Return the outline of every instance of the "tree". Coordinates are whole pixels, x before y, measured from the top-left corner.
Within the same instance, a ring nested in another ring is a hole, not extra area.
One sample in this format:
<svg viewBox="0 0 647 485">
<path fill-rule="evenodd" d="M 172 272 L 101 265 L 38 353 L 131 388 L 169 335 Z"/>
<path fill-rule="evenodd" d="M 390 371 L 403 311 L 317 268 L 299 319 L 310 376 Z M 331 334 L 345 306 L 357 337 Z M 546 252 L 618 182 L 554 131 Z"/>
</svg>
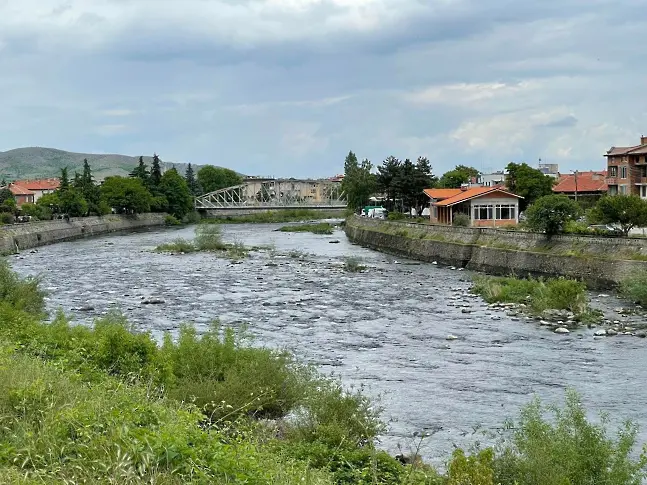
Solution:
<svg viewBox="0 0 647 485">
<path fill-rule="evenodd" d="M 15 203 L 15 198 L 13 194 L 10 189 L 6 188 L 2 188 L 1 190 L 0 188 L 0 204 L 4 204 L 6 200 L 14 200 Z"/>
<path fill-rule="evenodd" d="M 195 196 L 201 195 L 202 191 L 199 183 L 196 178 L 192 165 L 189 163 L 186 170 L 185 175 L 185 179 L 188 187 L 192 195 Z"/>
<path fill-rule="evenodd" d="M 62 191 L 59 195 L 60 207 L 65 214 L 74 217 L 81 217 L 87 215 L 88 211 L 88 204 L 80 191 L 74 188 L 69 188 L 68 190 Z"/>
<path fill-rule="evenodd" d="M 463 165 L 458 165 L 452 170 L 445 173 L 440 179 L 439 186 L 443 188 L 460 188 L 462 184 L 469 183 L 473 177 L 478 177 L 479 173 L 477 169 Z"/>
<path fill-rule="evenodd" d="M 190 191 L 186 180 L 179 174 L 174 167 L 164 173 L 161 179 L 159 187 L 160 192 L 166 199 L 168 212 L 180 220 L 187 214 L 192 211 L 194 206 L 193 201 L 193 197 Z"/>
<path fill-rule="evenodd" d="M 157 154 L 154 154 L 153 159 L 150 175 L 150 189 L 154 194 L 157 190 L 161 181 L 162 174 L 161 169 L 161 162 Z"/>
<path fill-rule="evenodd" d="M 219 167 L 215 167 L 210 165 L 206 165 L 197 172 L 197 180 L 201 187 L 204 193 L 208 193 L 225 188 L 243 184 L 243 178 L 236 172 L 230 169 Z"/>
<path fill-rule="evenodd" d="M 138 213 L 149 212 L 152 198 L 150 193 L 138 178 L 129 178 L 117 176 L 114 176 L 106 178 L 101 188 L 101 197 L 103 201 L 119 213 Z"/>
<path fill-rule="evenodd" d="M 43 208 L 47 208 L 52 213 L 59 213 L 61 210 L 61 203 L 59 197 L 59 193 L 60 192 L 56 191 L 52 193 L 46 194 L 39 198 L 36 204 L 37 205 Z"/>
<path fill-rule="evenodd" d="M 590 212 L 593 218 L 604 224 L 618 224 L 626 237 L 632 228 L 639 227 L 647 225 L 647 202 L 636 195 L 616 195 L 614 196 L 605 196 L 601 198 Z"/>
<path fill-rule="evenodd" d="M 371 173 L 372 165 L 368 159 L 364 159 L 360 165 L 356 156 L 351 150 L 345 160 L 345 170 L 341 188 L 346 197 L 348 207 L 354 210 L 360 207 L 367 202 L 370 197 L 375 191 L 377 187 L 376 177 Z"/>
<path fill-rule="evenodd" d="M 509 163 L 507 167 L 506 186 L 511 192 L 525 198 L 520 201 L 522 210 L 539 198 L 553 194 L 552 188 L 555 182 L 553 178 L 544 174 L 539 170 L 531 167 L 525 163 L 519 164 L 513 163 Z"/>
<path fill-rule="evenodd" d="M 68 171 L 67 167 L 61 169 L 61 174 L 59 178 L 60 182 L 59 189 L 57 190 L 63 191 L 67 190 L 69 187 L 69 180 Z"/>
<path fill-rule="evenodd" d="M 88 212 L 92 214 L 102 215 L 106 210 L 100 207 L 100 189 L 96 184 L 93 177 L 91 168 L 87 159 L 84 159 L 83 171 L 80 188 L 82 194 L 88 205 Z"/>
<path fill-rule="evenodd" d="M 150 187 L 150 173 L 147 166 L 144 162 L 143 156 L 140 156 L 138 166 L 134 168 L 132 172 L 128 175 L 131 177 L 140 179 L 145 187 Z"/>
<path fill-rule="evenodd" d="M 526 224 L 531 230 L 544 233 L 550 236 L 556 234 L 563 232 L 566 223 L 571 220 L 575 220 L 579 217 L 581 210 L 579 206 L 575 201 L 564 195 L 547 195 L 536 200 L 526 211 Z"/>
<path fill-rule="evenodd" d="M 397 192 L 395 185 L 395 181 L 399 174 L 402 162 L 394 156 L 389 156 L 383 161 L 382 165 L 377 168 L 376 184 L 379 191 L 386 195 L 387 201 L 390 201 L 387 208 L 392 209 L 395 205 L 395 201 L 399 194 Z"/>
</svg>

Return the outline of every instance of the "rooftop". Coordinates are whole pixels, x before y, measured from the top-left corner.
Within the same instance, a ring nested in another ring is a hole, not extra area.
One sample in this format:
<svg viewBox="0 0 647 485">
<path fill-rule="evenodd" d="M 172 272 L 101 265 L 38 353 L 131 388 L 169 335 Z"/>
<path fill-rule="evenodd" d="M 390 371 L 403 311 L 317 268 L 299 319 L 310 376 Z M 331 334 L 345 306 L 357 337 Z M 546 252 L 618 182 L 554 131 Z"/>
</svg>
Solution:
<svg viewBox="0 0 647 485">
<path fill-rule="evenodd" d="M 60 184 L 60 180 L 57 178 L 49 178 L 47 179 L 21 180 L 17 180 L 13 182 L 13 184 L 21 186 L 31 191 L 51 190 L 55 190 L 59 188 Z"/>
<path fill-rule="evenodd" d="M 8 186 L 9 190 L 11 191 L 13 195 L 17 196 L 24 195 L 24 196 L 29 195 L 34 195 L 34 192 L 33 192 L 22 186 L 14 183 L 10 183 Z"/>
<path fill-rule="evenodd" d="M 425 189 L 425 194 L 432 198 L 434 197 L 429 193 L 438 190 L 454 190 L 454 195 L 448 197 L 443 200 L 434 203 L 435 206 L 444 207 L 450 206 L 489 194 L 496 192 L 521 199 L 522 197 L 512 193 L 500 187 L 473 187 L 465 190 L 459 189 Z"/>
<path fill-rule="evenodd" d="M 606 183 L 607 171 L 589 171 L 587 172 L 577 172 L 577 187 L 576 187 L 574 174 L 564 174 L 560 176 L 557 184 L 553 187 L 553 191 L 557 193 L 574 193 L 577 188 L 577 192 L 605 192 L 609 189 Z"/>
</svg>

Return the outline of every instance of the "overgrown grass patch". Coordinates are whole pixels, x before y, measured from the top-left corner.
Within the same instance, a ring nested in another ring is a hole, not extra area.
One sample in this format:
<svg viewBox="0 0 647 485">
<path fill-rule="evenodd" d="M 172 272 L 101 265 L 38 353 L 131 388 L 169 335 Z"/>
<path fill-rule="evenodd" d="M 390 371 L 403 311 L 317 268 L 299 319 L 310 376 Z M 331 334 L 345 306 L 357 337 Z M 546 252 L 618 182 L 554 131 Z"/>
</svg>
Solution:
<svg viewBox="0 0 647 485">
<path fill-rule="evenodd" d="M 346 272 L 355 273 L 364 271 L 367 267 L 361 263 L 361 261 L 359 258 L 350 256 L 345 258 L 344 261 L 343 268 Z"/>
<path fill-rule="evenodd" d="M 641 305 L 643 307 L 647 308 L 647 270 L 640 270 L 632 273 L 623 280 L 619 288 L 621 295 L 626 298 Z"/>
<path fill-rule="evenodd" d="M 229 224 L 252 223 L 274 223 L 299 222 L 326 219 L 342 218 L 346 215 L 339 211 L 330 211 L 306 209 L 292 209 L 290 210 L 260 211 L 258 213 L 242 216 L 228 216 L 221 218 L 207 218 L 200 221 L 203 224 Z"/>
<path fill-rule="evenodd" d="M 496 277 L 480 275 L 474 278 L 473 292 L 481 296 L 487 303 L 506 303 L 525 304 L 531 312 L 538 315 L 547 310 L 553 309 L 570 311 L 577 317 L 588 317 L 590 310 L 586 290 L 586 285 L 582 282 L 564 278 L 540 279 L 522 279 L 511 277 Z"/>
<path fill-rule="evenodd" d="M 277 230 L 283 232 L 307 232 L 315 234 L 328 235 L 333 234 L 333 226 L 329 223 L 319 223 L 315 224 L 299 224 L 284 226 Z"/>
<path fill-rule="evenodd" d="M 160 252 L 185 253 L 189 253 L 197 251 L 197 249 L 193 242 L 187 240 L 183 238 L 178 238 L 170 242 L 162 244 L 156 247 L 155 251 Z"/>
</svg>

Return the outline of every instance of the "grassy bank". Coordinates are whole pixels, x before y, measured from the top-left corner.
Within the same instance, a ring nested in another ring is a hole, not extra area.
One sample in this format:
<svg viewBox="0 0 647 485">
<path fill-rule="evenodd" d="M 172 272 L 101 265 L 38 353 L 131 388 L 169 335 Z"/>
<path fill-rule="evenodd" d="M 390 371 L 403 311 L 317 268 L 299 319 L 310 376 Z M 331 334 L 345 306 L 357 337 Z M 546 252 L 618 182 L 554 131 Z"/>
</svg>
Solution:
<svg viewBox="0 0 647 485">
<path fill-rule="evenodd" d="M 319 223 L 315 224 L 299 224 L 284 226 L 277 230 L 283 232 L 310 232 L 308 233 L 327 235 L 333 234 L 333 225 L 326 223 Z"/>
<path fill-rule="evenodd" d="M 241 216 L 228 216 L 220 218 L 208 218 L 200 220 L 202 224 L 227 224 L 250 223 L 275 223 L 298 222 L 327 219 L 341 218 L 345 217 L 345 213 L 341 211 L 331 211 L 304 209 L 296 209 L 292 210 L 281 210 L 262 212 Z"/>
<path fill-rule="evenodd" d="M 591 310 L 586 292 L 586 285 L 579 281 L 563 278 L 533 279 L 522 279 L 511 277 L 498 277 L 479 275 L 474 278 L 473 292 L 481 296 L 487 303 L 511 303 L 523 306 L 525 311 L 534 315 L 539 316 L 550 310 L 563 310 L 571 313 L 576 321 L 588 321 L 600 319 L 598 315 Z"/>
<path fill-rule="evenodd" d="M 606 423 L 590 424 L 576 394 L 570 394 L 564 408 L 552 415 L 536 401 L 523 411 L 519 420 L 505 427 L 498 448 L 477 450 L 471 456 L 458 449 L 448 459 L 447 474 L 441 475 L 411 456 L 406 465 L 375 448 L 376 436 L 385 429 L 373 404 L 360 393 L 345 391 L 338 382 L 322 376 L 287 353 L 251 345 L 245 334 L 216 325 L 200 336 L 192 326 L 183 326 L 176 340 L 167 334 L 160 346 L 147 333 L 137 333 L 122 316 L 116 314 L 97 320 L 92 328 L 72 324 L 60 313 L 51 324 L 45 322 L 44 295 L 35 279 L 20 279 L 3 263 L 0 272 L 0 484 L 144 484 L 409 485 L 551 485 L 576 484 L 639 485 L 645 469 L 645 459 L 632 459 L 636 430 L 629 422 L 615 435 L 608 431 Z"/>
<path fill-rule="evenodd" d="M 624 279 L 621 284 L 619 289 L 622 296 L 623 296 L 629 300 L 637 303 L 644 308 L 647 308 L 647 271 L 636 271 Z"/>
</svg>

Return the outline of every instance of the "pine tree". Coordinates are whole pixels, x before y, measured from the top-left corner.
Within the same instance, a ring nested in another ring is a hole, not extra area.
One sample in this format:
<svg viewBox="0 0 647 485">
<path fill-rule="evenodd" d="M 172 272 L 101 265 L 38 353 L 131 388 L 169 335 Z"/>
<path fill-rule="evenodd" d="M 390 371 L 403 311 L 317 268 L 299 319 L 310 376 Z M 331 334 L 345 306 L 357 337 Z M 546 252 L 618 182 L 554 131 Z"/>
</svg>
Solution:
<svg viewBox="0 0 647 485">
<path fill-rule="evenodd" d="M 150 185 L 152 190 L 156 190 L 158 188 L 161 181 L 162 174 L 161 169 L 161 163 L 159 158 L 157 154 L 154 154 L 153 159 L 150 176 Z"/>
<path fill-rule="evenodd" d="M 128 175 L 132 178 L 137 178 L 141 180 L 144 186 L 148 187 L 150 180 L 150 173 L 147 166 L 144 162 L 143 156 L 140 156 L 138 166 L 134 168 L 132 172 Z"/>
<path fill-rule="evenodd" d="M 199 183 L 196 178 L 192 165 L 189 162 L 185 175 L 185 179 L 192 195 L 195 196 L 201 195 L 201 188 Z"/>
<path fill-rule="evenodd" d="M 68 171 L 67 167 L 61 169 L 61 176 L 59 177 L 60 183 L 59 189 L 62 193 L 63 192 L 69 189 L 69 180 Z"/>
</svg>

